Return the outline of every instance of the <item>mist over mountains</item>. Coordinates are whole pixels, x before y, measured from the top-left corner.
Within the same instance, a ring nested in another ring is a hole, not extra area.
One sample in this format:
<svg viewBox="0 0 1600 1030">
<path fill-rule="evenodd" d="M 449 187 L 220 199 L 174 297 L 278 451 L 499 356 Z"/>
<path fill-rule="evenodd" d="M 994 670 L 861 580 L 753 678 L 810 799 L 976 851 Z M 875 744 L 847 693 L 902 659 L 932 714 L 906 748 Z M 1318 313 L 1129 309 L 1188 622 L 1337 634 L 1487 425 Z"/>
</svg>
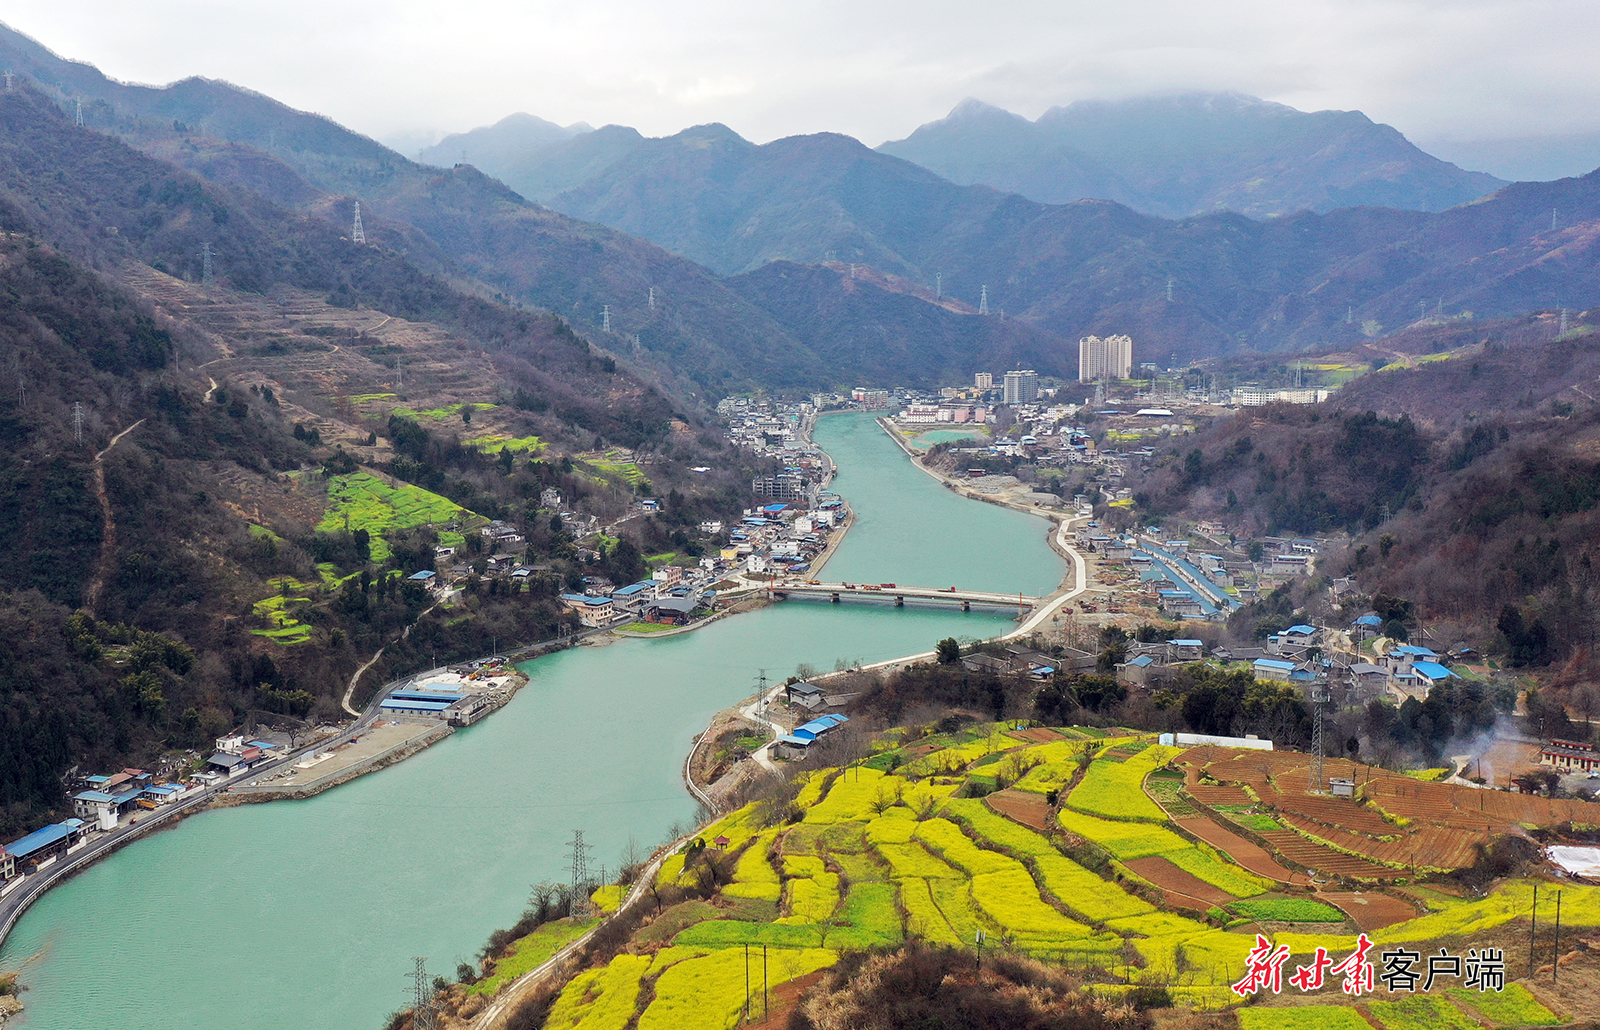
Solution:
<svg viewBox="0 0 1600 1030">
<path fill-rule="evenodd" d="M 1185 361 L 1238 352 L 1341 347 L 1415 322 L 1597 304 L 1594 244 L 1600 185 L 1593 177 L 1511 185 L 1431 159 L 1394 131 L 1355 113 L 1306 114 L 1238 95 L 1200 95 L 1064 108 L 1032 122 L 975 103 L 876 151 L 849 137 L 825 132 L 758 145 L 717 124 L 650 139 L 627 127 L 561 126 L 525 115 L 446 139 L 424 153 L 449 167 L 421 165 L 335 123 L 228 84 L 193 78 L 161 88 L 120 84 L 11 32 L 0 32 L 0 58 L 71 112 L 81 98 L 85 124 L 212 181 L 248 190 L 284 207 L 345 227 L 360 198 L 371 238 L 423 270 L 565 318 L 598 345 L 694 404 L 732 389 L 841 387 L 866 379 L 928 385 L 1015 359 L 1057 376 L 1073 372 L 1073 341 L 1086 333 L 1131 332 L 1145 356 Z M 951 153 L 986 132 L 1007 136 L 1014 148 L 975 142 L 966 153 L 969 173 L 981 160 L 1019 176 L 1042 175 L 1068 135 L 1095 153 L 1095 180 L 1175 210 L 1234 202 L 1312 208 L 1382 195 L 1409 206 L 1338 206 L 1259 219 L 1224 210 L 1173 220 L 1106 198 L 1050 204 L 988 185 L 962 184 L 886 150 Z M 967 326 L 986 287 L 996 327 Z M 924 310 L 937 290 L 957 304 Z"/>
</svg>

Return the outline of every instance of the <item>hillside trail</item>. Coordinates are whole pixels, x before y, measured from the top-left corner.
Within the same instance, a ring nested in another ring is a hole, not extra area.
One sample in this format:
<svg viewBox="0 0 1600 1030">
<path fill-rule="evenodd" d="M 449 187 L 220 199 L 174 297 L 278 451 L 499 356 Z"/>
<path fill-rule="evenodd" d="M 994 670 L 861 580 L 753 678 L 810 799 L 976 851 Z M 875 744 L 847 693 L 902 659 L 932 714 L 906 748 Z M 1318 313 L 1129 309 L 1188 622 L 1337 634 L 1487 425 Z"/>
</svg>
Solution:
<svg viewBox="0 0 1600 1030">
<path fill-rule="evenodd" d="M 103 459 L 121 440 L 146 420 L 140 419 L 112 437 L 106 448 L 97 453 L 93 460 L 93 471 L 96 494 L 102 511 L 103 525 L 102 542 L 94 574 L 86 591 L 84 608 L 94 616 L 109 571 L 109 567 L 115 547 L 115 523 L 106 485 Z"/>
<path fill-rule="evenodd" d="M 351 679 L 340 704 L 346 713 L 358 719 L 362 714 L 351 706 L 351 699 L 360 679 L 367 670 L 379 660 L 389 644 L 385 644 L 376 651 L 370 659 L 356 670 Z M 411 631 L 418 622 L 438 606 L 435 604 L 420 612 L 414 621 L 405 628 L 398 639 L 403 640 L 408 638 Z"/>
</svg>

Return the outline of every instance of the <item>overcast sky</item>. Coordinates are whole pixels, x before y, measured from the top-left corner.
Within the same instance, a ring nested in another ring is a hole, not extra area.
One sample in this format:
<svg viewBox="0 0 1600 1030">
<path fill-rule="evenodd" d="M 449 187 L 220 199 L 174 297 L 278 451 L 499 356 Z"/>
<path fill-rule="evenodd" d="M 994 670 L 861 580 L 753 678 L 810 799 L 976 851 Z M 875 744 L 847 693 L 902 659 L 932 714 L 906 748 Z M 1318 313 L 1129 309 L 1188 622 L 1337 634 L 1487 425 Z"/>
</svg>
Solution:
<svg viewBox="0 0 1600 1030">
<path fill-rule="evenodd" d="M 757 141 L 822 130 L 846 132 L 872 145 L 905 135 L 969 95 L 1033 117 L 1052 105 L 1177 88 L 1238 90 L 1306 109 L 1358 109 L 1422 142 L 1600 131 L 1600 76 L 1594 72 L 1600 20 L 1596 0 L 1134 0 L 1005 0 L 991 4 L 825 0 L 781 4 L 702 0 L 674 4 L 650 0 L 489 0 L 353 2 L 349 0 L 8 0 L 0 18 L 65 57 L 87 60 L 118 79 L 156 84 L 195 74 L 230 80 L 382 139 L 410 130 L 462 131 L 522 110 L 559 122 L 623 123 L 655 136 L 716 120 Z"/>
</svg>

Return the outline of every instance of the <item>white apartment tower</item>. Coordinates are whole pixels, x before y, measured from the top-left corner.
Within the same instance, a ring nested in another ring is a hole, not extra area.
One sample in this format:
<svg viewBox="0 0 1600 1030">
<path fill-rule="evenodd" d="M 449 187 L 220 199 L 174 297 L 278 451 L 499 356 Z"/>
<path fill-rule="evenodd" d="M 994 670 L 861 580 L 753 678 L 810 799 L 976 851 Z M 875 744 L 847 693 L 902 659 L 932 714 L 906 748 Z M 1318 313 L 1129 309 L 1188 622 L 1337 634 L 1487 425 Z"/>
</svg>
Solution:
<svg viewBox="0 0 1600 1030">
<path fill-rule="evenodd" d="M 991 373 L 985 372 L 980 372 L 974 374 L 974 388 L 984 390 L 992 389 L 993 385 L 993 377 Z"/>
<path fill-rule="evenodd" d="M 1104 379 L 1127 379 L 1132 367 L 1132 339 L 1125 335 L 1115 335 L 1102 339 L 1093 335 L 1080 339 L 1079 374 L 1080 382 L 1092 382 Z"/>
<path fill-rule="evenodd" d="M 1015 370 L 1005 372 L 1003 386 L 1003 402 L 1008 405 L 1026 404 L 1035 401 L 1038 396 L 1038 374 L 1032 370 Z"/>
</svg>

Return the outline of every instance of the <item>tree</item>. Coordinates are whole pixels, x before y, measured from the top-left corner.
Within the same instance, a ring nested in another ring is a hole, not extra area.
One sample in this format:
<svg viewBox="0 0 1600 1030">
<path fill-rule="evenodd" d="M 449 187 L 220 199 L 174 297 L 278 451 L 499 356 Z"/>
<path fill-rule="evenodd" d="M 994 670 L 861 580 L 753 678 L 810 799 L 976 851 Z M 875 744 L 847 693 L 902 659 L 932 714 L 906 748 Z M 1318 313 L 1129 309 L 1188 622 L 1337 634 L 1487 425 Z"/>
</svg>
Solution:
<svg viewBox="0 0 1600 1030">
<path fill-rule="evenodd" d="M 957 640 L 950 636 L 939 641 L 936 647 L 937 661 L 942 664 L 952 664 L 959 660 L 961 648 Z"/>
</svg>

